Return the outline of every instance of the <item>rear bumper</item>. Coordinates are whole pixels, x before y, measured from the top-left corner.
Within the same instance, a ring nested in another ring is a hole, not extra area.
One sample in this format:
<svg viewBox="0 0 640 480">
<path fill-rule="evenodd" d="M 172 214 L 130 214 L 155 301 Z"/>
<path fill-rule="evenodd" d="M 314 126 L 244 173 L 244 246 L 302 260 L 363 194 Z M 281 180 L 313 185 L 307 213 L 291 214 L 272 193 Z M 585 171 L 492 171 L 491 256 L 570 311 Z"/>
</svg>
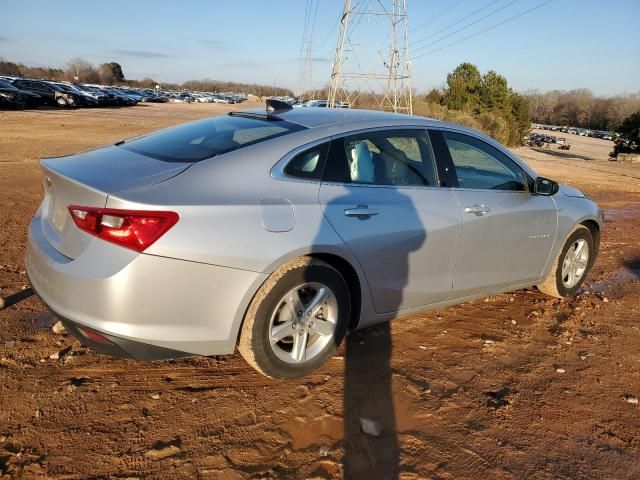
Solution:
<svg viewBox="0 0 640 480">
<path fill-rule="evenodd" d="M 29 227 L 26 257 L 26 265 L 31 284 L 46 305 L 69 325 L 71 334 L 81 334 L 81 342 L 110 355 L 147 359 L 179 356 L 183 353 L 205 355 L 233 353 L 244 312 L 254 293 L 266 278 L 265 274 L 138 253 L 97 239 L 92 239 L 82 254 L 72 260 L 56 251 L 42 234 L 40 214 L 38 212 Z M 112 339 L 113 346 L 92 345 L 77 329 L 78 325 L 94 330 Z"/>
<path fill-rule="evenodd" d="M 81 343 L 98 353 L 119 358 L 127 358 L 141 360 L 163 360 L 184 357 L 192 354 L 187 353 L 160 347 L 115 336 L 95 331 L 64 318 L 59 314 L 52 310 L 52 312 L 64 325 L 67 331 Z M 88 330 L 98 334 L 105 340 L 99 341 L 93 339 L 86 334 Z"/>
</svg>

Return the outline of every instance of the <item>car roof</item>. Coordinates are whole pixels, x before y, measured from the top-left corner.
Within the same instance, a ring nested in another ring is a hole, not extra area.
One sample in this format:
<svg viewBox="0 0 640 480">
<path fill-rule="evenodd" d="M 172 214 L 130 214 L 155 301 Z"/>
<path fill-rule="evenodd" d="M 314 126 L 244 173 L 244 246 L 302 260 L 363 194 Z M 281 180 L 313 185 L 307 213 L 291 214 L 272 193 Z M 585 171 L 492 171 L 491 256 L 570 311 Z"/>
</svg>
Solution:
<svg viewBox="0 0 640 480">
<path fill-rule="evenodd" d="M 413 124 L 418 123 L 422 125 L 431 125 L 442 124 L 437 120 L 423 117 L 387 112 L 358 109 L 336 108 L 303 108 L 284 110 L 275 111 L 272 115 L 280 119 L 307 127 L 312 128 L 333 125 L 338 123 L 346 127 L 350 124 L 361 124 L 364 122 L 397 124 L 404 123 L 409 123 Z M 264 109 L 253 109 L 237 112 L 258 116 L 266 116 L 268 115 Z"/>
</svg>

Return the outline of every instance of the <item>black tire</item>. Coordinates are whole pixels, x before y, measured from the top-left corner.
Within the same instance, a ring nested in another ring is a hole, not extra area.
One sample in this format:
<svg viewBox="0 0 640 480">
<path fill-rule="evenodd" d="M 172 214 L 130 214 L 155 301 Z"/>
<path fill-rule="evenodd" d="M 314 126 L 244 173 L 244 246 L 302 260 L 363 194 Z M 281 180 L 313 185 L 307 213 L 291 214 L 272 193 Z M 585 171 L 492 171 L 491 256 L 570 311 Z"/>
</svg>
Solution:
<svg viewBox="0 0 640 480">
<path fill-rule="evenodd" d="M 349 324 L 351 304 L 348 286 L 340 273 L 334 268 L 325 262 L 307 257 L 302 257 L 284 265 L 274 272 L 259 289 L 247 310 L 240 336 L 238 350 L 248 363 L 265 376 L 276 379 L 298 378 L 307 375 L 320 367 L 332 356 L 344 337 Z M 272 316 L 288 292 L 300 285 L 309 282 L 321 283 L 330 289 L 337 303 L 337 317 L 332 339 L 313 358 L 294 364 L 285 362 L 277 356 L 269 340 Z"/>
<path fill-rule="evenodd" d="M 555 260 L 551 270 L 541 284 L 537 285 L 538 290 L 548 295 L 559 298 L 574 296 L 578 291 L 584 282 L 595 259 L 596 255 L 593 238 L 589 229 L 583 225 L 578 225 L 569 235 Z M 568 251 L 580 240 L 584 240 L 588 248 L 588 256 L 586 268 L 575 285 L 571 287 L 566 287 L 562 272 L 562 267 Z"/>
</svg>

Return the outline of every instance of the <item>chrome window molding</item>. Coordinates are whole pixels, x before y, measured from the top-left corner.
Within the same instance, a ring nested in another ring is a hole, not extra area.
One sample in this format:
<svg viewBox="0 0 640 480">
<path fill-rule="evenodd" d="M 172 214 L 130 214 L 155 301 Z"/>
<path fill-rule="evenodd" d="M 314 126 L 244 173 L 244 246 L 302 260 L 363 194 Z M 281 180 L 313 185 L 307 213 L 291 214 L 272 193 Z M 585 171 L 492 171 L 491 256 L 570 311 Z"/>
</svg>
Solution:
<svg viewBox="0 0 640 480">
<path fill-rule="evenodd" d="M 399 125 L 379 127 L 373 127 L 354 130 L 321 138 L 295 148 L 280 159 L 272 168 L 270 173 L 273 178 L 278 180 L 322 184 L 339 185 L 347 187 L 388 188 L 413 189 L 450 189 L 446 187 L 439 186 L 440 181 L 437 166 L 437 160 L 435 156 L 431 142 L 428 136 L 429 127 L 426 125 L 414 125 Z M 406 185 L 385 185 L 323 181 L 320 179 L 308 179 L 287 175 L 284 171 L 288 163 L 296 156 L 301 153 L 314 147 L 330 141 L 336 140 L 352 136 L 374 132 L 385 131 L 400 131 L 402 130 L 423 130 L 427 136 L 432 161 L 435 175 L 436 185 L 432 186 Z"/>
</svg>

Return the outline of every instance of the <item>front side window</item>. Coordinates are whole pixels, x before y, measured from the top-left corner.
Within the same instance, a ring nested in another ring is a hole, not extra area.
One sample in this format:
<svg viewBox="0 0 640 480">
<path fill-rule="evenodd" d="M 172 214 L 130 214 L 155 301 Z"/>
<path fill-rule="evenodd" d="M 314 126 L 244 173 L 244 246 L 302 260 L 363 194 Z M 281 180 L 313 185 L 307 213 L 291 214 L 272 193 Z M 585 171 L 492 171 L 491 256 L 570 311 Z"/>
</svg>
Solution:
<svg viewBox="0 0 640 480">
<path fill-rule="evenodd" d="M 322 180 L 344 183 L 402 186 L 436 186 L 435 169 L 428 138 L 426 132 L 421 130 L 392 130 L 371 132 L 333 140 Z"/>
<path fill-rule="evenodd" d="M 210 158 L 244 147 L 304 129 L 305 127 L 285 121 L 261 118 L 226 115 L 201 120 L 170 128 L 119 144 L 120 148 L 163 161 L 174 162 L 195 162 Z"/>
<path fill-rule="evenodd" d="M 443 131 L 443 135 L 453 163 L 460 188 L 475 189 L 501 190 L 526 191 L 526 177 L 522 169 L 506 155 L 484 141 L 471 136 L 453 132 Z"/>
</svg>

